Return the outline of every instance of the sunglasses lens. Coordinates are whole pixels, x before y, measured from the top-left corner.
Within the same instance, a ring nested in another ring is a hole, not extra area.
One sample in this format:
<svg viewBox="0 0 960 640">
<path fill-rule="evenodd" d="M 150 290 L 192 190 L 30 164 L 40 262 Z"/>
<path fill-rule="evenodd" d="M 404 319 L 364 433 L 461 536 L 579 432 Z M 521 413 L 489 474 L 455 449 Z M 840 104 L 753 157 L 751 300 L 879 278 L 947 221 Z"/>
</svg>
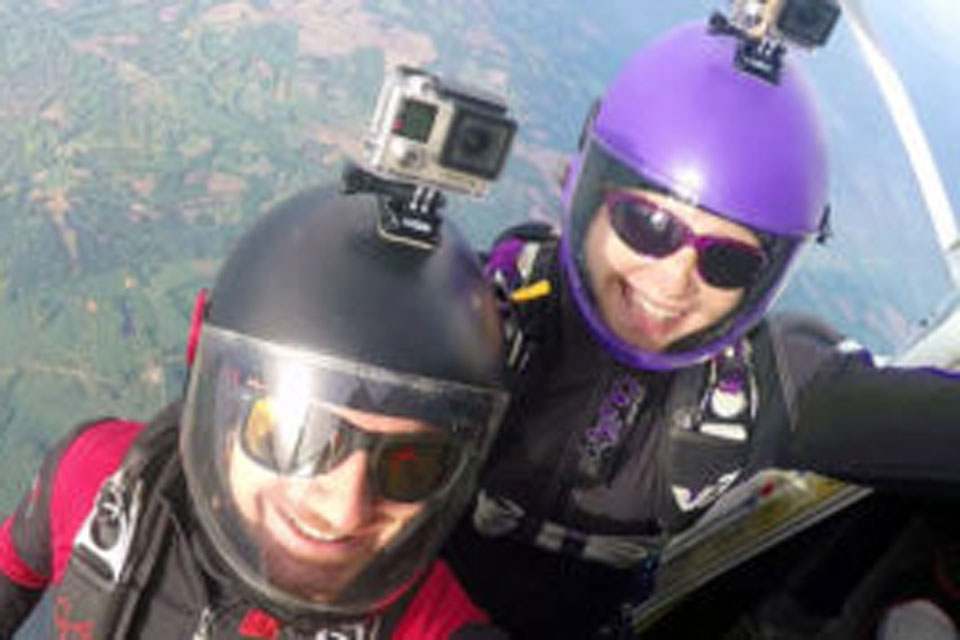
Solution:
<svg viewBox="0 0 960 640">
<path fill-rule="evenodd" d="M 638 197 L 621 195 L 609 197 L 607 203 L 612 227 L 617 236 L 634 251 L 647 256 L 659 258 L 665 257 L 676 251 L 689 242 L 696 245 L 698 252 L 698 269 L 703 280 L 714 287 L 732 289 L 746 287 L 753 283 L 765 264 L 763 253 L 750 245 L 730 239 L 706 236 L 696 236 L 670 212 Z"/>
<path fill-rule="evenodd" d="M 244 451 L 252 458 L 275 472 L 287 474 L 301 473 L 315 474 L 328 472 L 349 455 L 353 448 L 353 444 L 350 432 L 341 426 L 339 417 L 318 405 L 313 405 L 309 409 L 303 408 L 294 415 L 289 411 L 283 412 L 277 402 L 269 397 L 260 397 L 253 402 L 247 416 L 241 435 L 241 441 Z"/>
<path fill-rule="evenodd" d="M 386 499 L 401 502 L 419 502 L 444 487 L 457 465 L 457 448 L 452 442 L 436 441 L 409 441 L 387 443 L 380 452 L 375 471 L 380 494 Z"/>
<path fill-rule="evenodd" d="M 246 454 L 258 462 L 272 469 L 277 469 L 276 456 L 274 448 L 275 416 L 269 398 L 258 398 L 252 405 L 247 415 L 241 434 L 241 444 Z"/>
<path fill-rule="evenodd" d="M 753 283 L 761 271 L 764 264 L 763 254 L 753 247 L 732 241 L 718 240 L 709 244 L 700 251 L 699 260 L 699 270 L 701 275 L 706 282 L 714 287 L 733 289 L 747 287 Z"/>
<path fill-rule="evenodd" d="M 454 442 L 431 437 L 399 436 L 365 434 L 322 405 L 312 404 L 305 417 L 294 424 L 284 424 L 276 402 L 266 396 L 253 401 L 241 434 L 242 446 L 247 455 L 273 471 L 283 474 L 316 475 L 330 472 L 358 448 L 373 447 L 377 452 L 373 461 L 375 481 L 380 495 L 389 500 L 401 502 L 418 502 L 443 488 L 456 468 L 459 460 L 459 449 Z"/>
<path fill-rule="evenodd" d="M 608 204 L 611 225 L 618 237 L 636 252 L 653 257 L 665 257 L 682 246 L 684 239 L 683 229 L 678 226 L 674 217 L 668 212 L 648 206 L 643 201 L 631 199 L 611 199 Z"/>
</svg>

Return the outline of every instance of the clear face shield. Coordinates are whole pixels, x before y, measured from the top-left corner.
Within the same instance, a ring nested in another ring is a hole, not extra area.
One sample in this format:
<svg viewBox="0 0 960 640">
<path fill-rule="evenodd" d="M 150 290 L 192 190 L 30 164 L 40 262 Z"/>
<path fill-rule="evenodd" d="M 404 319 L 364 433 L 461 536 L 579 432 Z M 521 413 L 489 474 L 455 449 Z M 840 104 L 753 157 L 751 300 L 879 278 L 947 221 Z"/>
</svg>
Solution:
<svg viewBox="0 0 960 640">
<path fill-rule="evenodd" d="M 566 227 L 562 256 L 575 301 L 592 330 L 615 356 L 633 366 L 661 370 L 678 368 L 704 361 L 731 345 L 755 324 L 769 307 L 786 281 L 786 276 L 806 238 L 769 234 L 742 224 L 733 216 L 713 212 L 698 201 L 697 175 L 682 183 L 668 180 L 652 169 L 639 172 L 621 160 L 602 142 L 590 134 L 574 166 L 575 180 L 567 194 Z M 588 236 L 602 215 L 620 242 L 636 254 L 651 259 L 664 258 L 686 246 L 692 246 L 696 253 L 696 269 L 702 282 L 718 290 L 742 292 L 733 308 L 706 327 L 678 339 L 661 350 L 651 350 L 628 342 L 611 327 L 600 308 L 597 291 L 593 288 L 588 256 Z M 760 240 L 760 247 L 753 247 L 727 237 L 697 235 L 666 206 L 658 204 L 643 193 L 654 194 L 688 205 L 749 230 Z"/>
<path fill-rule="evenodd" d="M 506 400 L 502 391 L 413 376 L 261 341 L 213 327 L 205 326 L 184 413 L 181 448 L 193 504 L 210 541 L 224 561 L 255 593 L 286 611 L 346 617 L 361 615 L 387 603 L 426 567 L 475 488 L 476 473 L 496 433 Z"/>
</svg>

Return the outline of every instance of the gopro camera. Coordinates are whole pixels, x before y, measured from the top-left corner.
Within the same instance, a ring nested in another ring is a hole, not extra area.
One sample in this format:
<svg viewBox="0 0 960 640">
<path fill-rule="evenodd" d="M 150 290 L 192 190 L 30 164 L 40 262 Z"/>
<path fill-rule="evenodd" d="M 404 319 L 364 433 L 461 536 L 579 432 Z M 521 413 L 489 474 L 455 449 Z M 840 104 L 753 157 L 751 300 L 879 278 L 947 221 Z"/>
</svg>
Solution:
<svg viewBox="0 0 960 640">
<path fill-rule="evenodd" d="M 841 10 L 837 0 L 732 0 L 731 22 L 751 37 L 759 39 L 776 39 L 808 49 L 823 46 L 829 37 L 840 15 Z"/>
<path fill-rule="evenodd" d="M 740 39 L 735 61 L 739 68 L 773 83 L 778 83 L 782 60 L 788 46 L 812 49 L 825 45 L 840 16 L 841 10 L 838 0 L 731 0 L 730 17 L 717 13 L 710 17 L 713 30 L 734 35 Z"/>
<path fill-rule="evenodd" d="M 449 189 L 475 196 L 484 195 L 490 182 L 496 179 L 502 170 L 516 130 L 516 122 L 508 116 L 505 103 L 498 98 L 480 91 L 444 81 L 431 73 L 400 65 L 387 78 L 381 90 L 365 143 L 367 164 L 373 171 L 411 182 L 441 189 Z"/>
</svg>

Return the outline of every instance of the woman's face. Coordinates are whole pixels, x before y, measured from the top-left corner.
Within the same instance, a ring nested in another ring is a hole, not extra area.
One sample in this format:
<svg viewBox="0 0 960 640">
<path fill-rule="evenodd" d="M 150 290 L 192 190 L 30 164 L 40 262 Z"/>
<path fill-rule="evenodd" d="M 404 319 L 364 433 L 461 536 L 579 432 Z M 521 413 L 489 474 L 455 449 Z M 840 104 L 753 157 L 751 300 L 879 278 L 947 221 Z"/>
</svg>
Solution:
<svg viewBox="0 0 960 640">
<path fill-rule="evenodd" d="M 737 306 L 743 295 L 743 288 L 730 289 L 715 287 L 704 281 L 697 268 L 698 254 L 693 245 L 686 244 L 670 254 L 659 258 L 641 254 L 623 242 L 613 227 L 607 204 L 602 204 L 586 232 L 585 257 L 590 286 L 603 320 L 619 339 L 632 346 L 651 352 L 661 352 L 677 341 L 711 326 L 723 318 Z M 641 189 L 619 189 L 617 193 L 638 195 L 672 214 L 695 234 L 726 238 L 759 248 L 759 240 L 750 230 L 690 205 L 657 193 Z"/>
</svg>

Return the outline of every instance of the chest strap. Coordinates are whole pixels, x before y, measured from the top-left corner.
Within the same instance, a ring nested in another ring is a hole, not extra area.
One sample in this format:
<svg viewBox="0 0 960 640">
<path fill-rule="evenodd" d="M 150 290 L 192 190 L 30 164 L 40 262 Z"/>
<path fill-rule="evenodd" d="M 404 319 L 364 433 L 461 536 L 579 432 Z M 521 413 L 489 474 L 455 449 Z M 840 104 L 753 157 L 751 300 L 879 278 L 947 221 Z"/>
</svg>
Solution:
<svg viewBox="0 0 960 640">
<path fill-rule="evenodd" d="M 616 569 L 624 569 L 636 567 L 653 558 L 658 558 L 667 539 L 663 534 L 645 535 L 607 535 L 591 534 L 527 514 L 521 506 L 511 500 L 480 491 L 473 515 L 473 524 L 476 530 L 483 535 L 499 537 L 506 536 L 554 553 L 561 553 L 600 563 Z"/>
<path fill-rule="evenodd" d="M 56 591 L 54 603 L 54 630 L 60 638 L 82 629 L 81 638 L 125 639 L 140 595 L 171 534 L 169 506 L 165 500 L 153 498 L 164 488 L 170 486 L 180 477 L 176 454 L 178 405 L 173 405 L 165 411 L 138 436 L 120 467 L 105 481 L 95 499 L 94 506 L 77 533 L 67 568 Z"/>
</svg>

